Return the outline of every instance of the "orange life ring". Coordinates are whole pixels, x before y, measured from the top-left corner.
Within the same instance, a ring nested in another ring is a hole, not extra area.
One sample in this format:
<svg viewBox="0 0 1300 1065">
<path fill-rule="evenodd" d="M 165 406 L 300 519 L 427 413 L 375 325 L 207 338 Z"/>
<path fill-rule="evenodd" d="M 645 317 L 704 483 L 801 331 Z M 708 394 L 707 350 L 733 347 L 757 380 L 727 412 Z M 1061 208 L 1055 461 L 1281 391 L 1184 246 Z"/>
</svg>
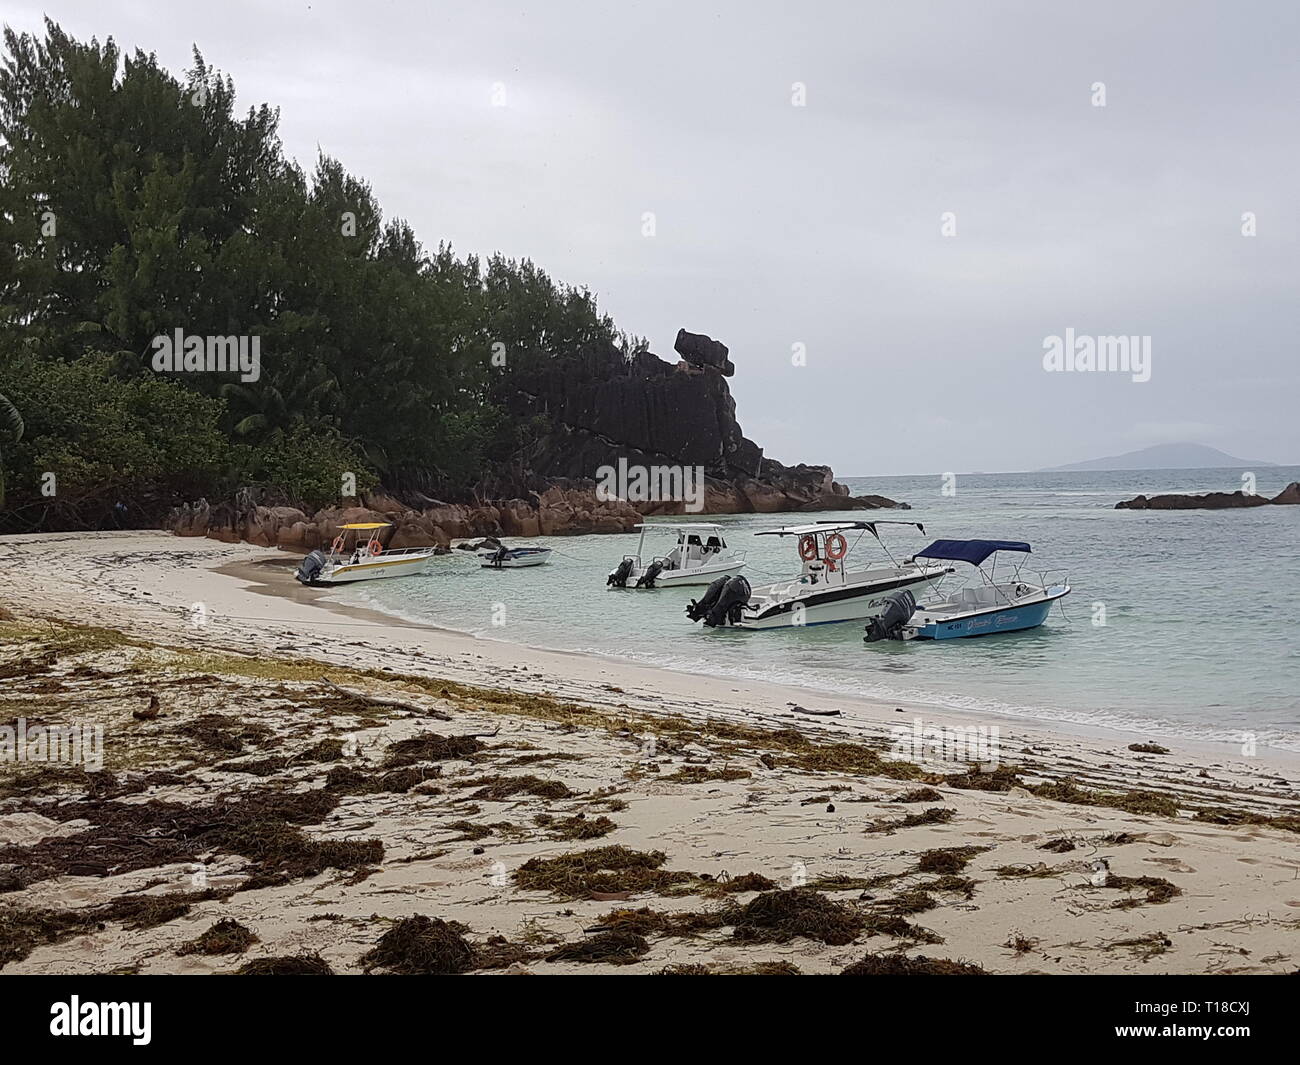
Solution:
<svg viewBox="0 0 1300 1065">
<path fill-rule="evenodd" d="M 341 554 L 343 550 L 345 541 L 343 536 L 340 535 L 334 539 L 331 549 L 333 554 Z"/>
<path fill-rule="evenodd" d="M 837 561 L 843 558 L 847 551 L 847 543 L 845 539 L 841 534 L 837 532 L 829 535 L 826 539 L 826 556 L 828 560 L 833 560 Z"/>
<path fill-rule="evenodd" d="M 377 556 L 382 554 L 383 549 L 381 543 L 376 539 L 372 539 L 367 545 L 370 556 Z"/>
<path fill-rule="evenodd" d="M 816 537 L 810 534 L 800 537 L 798 548 L 800 556 L 804 561 L 812 561 L 818 557 Z"/>
</svg>

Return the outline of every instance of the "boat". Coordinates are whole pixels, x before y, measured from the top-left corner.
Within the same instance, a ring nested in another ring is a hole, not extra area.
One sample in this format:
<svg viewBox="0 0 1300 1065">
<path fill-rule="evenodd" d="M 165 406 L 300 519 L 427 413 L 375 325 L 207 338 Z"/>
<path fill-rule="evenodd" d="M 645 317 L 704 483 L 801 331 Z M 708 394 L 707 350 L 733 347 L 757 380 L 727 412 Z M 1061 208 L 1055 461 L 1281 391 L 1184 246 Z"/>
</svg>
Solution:
<svg viewBox="0 0 1300 1065">
<path fill-rule="evenodd" d="M 716 579 L 700 601 L 692 601 L 686 612 L 692 621 L 703 619 L 707 626 L 762 629 L 810 626 L 874 618 L 882 609 L 889 593 L 900 590 L 923 591 L 952 571 L 951 567 L 910 560 L 895 562 L 880 537 L 880 525 L 910 525 L 925 533 L 921 523 L 892 521 L 821 521 L 813 523 L 763 530 L 755 534 L 792 537 L 802 563 L 800 572 L 790 579 L 752 588 L 741 574 Z M 860 532 L 853 547 L 869 534 L 884 551 L 889 561 L 854 569 L 845 561 L 851 549 L 844 533 Z"/>
<path fill-rule="evenodd" d="M 547 563 L 552 553 L 552 549 L 538 546 L 507 547 L 503 546 L 482 550 L 477 554 L 481 561 L 481 568 L 501 569 L 506 568 L 525 568 Z"/>
<path fill-rule="evenodd" d="M 908 618 L 905 604 L 893 616 L 868 626 L 867 643 L 883 638 L 937 640 L 970 637 L 1027 630 L 1043 624 L 1053 604 L 1071 592 L 1066 579 L 1050 584 L 1045 573 L 1036 583 L 1021 576 L 1022 563 L 1011 563 L 1011 576 L 997 577 L 997 553 L 1030 554 L 1031 548 L 1027 542 L 995 540 L 938 540 L 916 555 L 916 559 L 963 562 L 971 565 L 980 580 L 968 582 L 951 594 L 915 604 Z M 986 573 L 984 564 L 990 559 L 994 560 Z"/>
<path fill-rule="evenodd" d="M 314 550 L 305 557 L 295 573 L 295 577 L 304 585 L 336 585 L 358 581 L 411 575 L 423 571 L 435 553 L 434 547 L 418 548 L 384 549 L 379 538 L 380 530 L 391 527 L 391 523 L 374 522 L 345 524 L 339 527 L 339 534 L 332 543 L 328 551 Z M 362 533 L 370 533 L 363 543 Z"/>
<path fill-rule="evenodd" d="M 721 525 L 710 523 L 644 523 L 637 526 L 641 533 L 635 553 L 624 556 L 619 565 L 607 578 L 607 587 L 626 588 L 631 581 L 636 588 L 672 587 L 684 585 L 707 585 L 720 576 L 738 573 L 745 565 L 745 551 L 738 552 L 728 548 Z M 666 555 L 653 555 L 647 560 L 645 553 L 646 532 L 652 530 L 661 530 L 676 533 L 676 545 Z"/>
</svg>

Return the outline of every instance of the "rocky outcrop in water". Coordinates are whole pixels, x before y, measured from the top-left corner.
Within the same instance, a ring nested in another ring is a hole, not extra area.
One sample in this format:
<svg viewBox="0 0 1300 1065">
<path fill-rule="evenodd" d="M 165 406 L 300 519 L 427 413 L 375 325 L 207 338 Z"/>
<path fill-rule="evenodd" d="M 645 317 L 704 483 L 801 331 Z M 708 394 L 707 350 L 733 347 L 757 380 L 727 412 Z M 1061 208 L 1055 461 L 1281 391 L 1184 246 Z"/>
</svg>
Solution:
<svg viewBox="0 0 1300 1065">
<path fill-rule="evenodd" d="M 1199 495 L 1177 494 L 1166 494 L 1149 497 L 1142 495 L 1116 504 L 1114 509 L 1154 510 L 1221 509 L 1249 508 L 1271 505 L 1300 505 L 1300 482 L 1293 482 L 1272 499 L 1239 491 L 1231 493 L 1213 492 Z"/>
</svg>

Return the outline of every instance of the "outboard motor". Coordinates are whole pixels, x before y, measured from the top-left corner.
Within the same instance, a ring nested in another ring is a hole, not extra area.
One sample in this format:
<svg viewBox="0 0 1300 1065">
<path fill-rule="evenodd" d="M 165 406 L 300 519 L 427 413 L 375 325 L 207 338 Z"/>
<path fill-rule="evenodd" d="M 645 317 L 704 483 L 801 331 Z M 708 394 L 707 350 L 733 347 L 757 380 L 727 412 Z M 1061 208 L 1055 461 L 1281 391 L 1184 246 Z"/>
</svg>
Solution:
<svg viewBox="0 0 1300 1065">
<path fill-rule="evenodd" d="M 499 546 L 496 551 L 485 559 L 486 564 L 497 568 L 501 568 L 504 561 L 509 557 L 510 549 L 504 546 Z"/>
<path fill-rule="evenodd" d="M 708 587 L 700 600 L 691 600 L 685 611 L 691 621 L 698 621 L 707 615 L 712 610 L 729 578 L 724 575 L 714 580 Z"/>
<path fill-rule="evenodd" d="M 727 579 L 717 598 L 704 620 L 705 626 L 714 627 L 723 624 L 735 624 L 740 618 L 744 607 L 751 597 L 751 587 L 749 582 L 744 576 L 737 574 Z"/>
<path fill-rule="evenodd" d="M 607 587 L 625 588 L 633 570 L 633 560 L 629 558 L 624 558 L 617 568 L 608 575 L 607 582 Z"/>
<path fill-rule="evenodd" d="M 313 550 L 303 560 L 295 573 L 295 578 L 305 585 L 311 585 L 319 575 L 326 562 L 326 557 L 320 550 Z"/>
<path fill-rule="evenodd" d="M 879 615 L 867 624 L 864 642 L 877 642 L 883 640 L 903 640 L 903 628 L 908 624 L 917 607 L 914 595 L 909 590 L 900 590 L 884 597 L 886 602 Z"/>
<path fill-rule="evenodd" d="M 642 576 L 637 580 L 636 587 L 654 588 L 656 579 L 663 569 L 663 564 L 659 561 L 653 561 Z"/>
</svg>

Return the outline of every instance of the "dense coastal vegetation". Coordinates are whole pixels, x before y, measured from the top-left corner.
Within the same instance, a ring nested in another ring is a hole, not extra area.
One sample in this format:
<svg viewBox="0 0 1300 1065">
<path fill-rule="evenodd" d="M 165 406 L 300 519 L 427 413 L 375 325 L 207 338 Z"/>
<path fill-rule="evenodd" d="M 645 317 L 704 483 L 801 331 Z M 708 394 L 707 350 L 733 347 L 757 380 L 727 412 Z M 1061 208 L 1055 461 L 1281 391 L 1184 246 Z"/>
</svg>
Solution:
<svg viewBox="0 0 1300 1065">
<path fill-rule="evenodd" d="M 645 344 L 621 333 L 588 291 L 555 282 L 531 262 L 458 255 L 445 243 L 428 252 L 402 219 L 385 219 L 371 187 L 323 154 L 310 174 L 284 154 L 277 132 L 278 112 L 266 103 L 237 114 L 234 85 L 195 52 L 193 67 L 178 79 L 143 52 L 124 56 L 112 40 L 79 42 L 48 21 L 43 40 L 6 29 L 0 100 L 0 396 L 0 464 L 8 490 L 1 522 L 7 531 L 154 521 L 179 500 L 227 496 L 239 486 L 272 486 L 294 502 L 313 506 L 338 499 L 340 471 L 355 471 L 358 487 L 411 488 L 455 498 L 510 472 L 547 428 L 546 415 L 508 413 L 512 373 L 559 361 L 630 360 Z M 180 330 L 190 337 L 260 337 L 260 376 L 247 382 L 236 373 L 158 373 L 152 364 L 154 338 Z"/>
</svg>

